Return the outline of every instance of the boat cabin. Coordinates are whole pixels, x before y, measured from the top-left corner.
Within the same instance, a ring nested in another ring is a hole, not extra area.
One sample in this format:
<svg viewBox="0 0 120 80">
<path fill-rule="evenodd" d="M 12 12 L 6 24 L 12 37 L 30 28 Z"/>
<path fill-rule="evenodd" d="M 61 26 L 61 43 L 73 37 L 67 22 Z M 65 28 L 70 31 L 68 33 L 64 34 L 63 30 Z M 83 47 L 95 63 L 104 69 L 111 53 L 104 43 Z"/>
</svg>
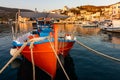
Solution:
<svg viewBox="0 0 120 80">
<path fill-rule="evenodd" d="M 36 23 L 33 23 L 33 27 L 34 31 L 33 33 L 36 33 L 40 35 L 38 36 L 45 37 L 43 36 L 48 36 L 51 31 L 52 33 L 53 29 L 53 25 L 52 27 L 53 21 L 47 21 L 43 20 L 37 21 L 36 19 Z"/>
</svg>

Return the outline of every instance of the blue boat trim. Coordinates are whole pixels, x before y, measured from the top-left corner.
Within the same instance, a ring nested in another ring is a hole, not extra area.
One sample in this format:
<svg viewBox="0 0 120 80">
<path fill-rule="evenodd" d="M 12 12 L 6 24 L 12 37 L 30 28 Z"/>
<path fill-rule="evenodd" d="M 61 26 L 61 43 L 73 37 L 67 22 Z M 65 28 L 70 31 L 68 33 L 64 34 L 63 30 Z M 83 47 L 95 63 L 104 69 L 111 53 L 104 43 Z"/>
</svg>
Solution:
<svg viewBox="0 0 120 80">
<path fill-rule="evenodd" d="M 42 44 L 46 42 L 50 42 L 48 41 L 50 40 L 46 39 L 45 40 L 34 42 L 34 44 Z M 59 40 L 58 38 L 59 42 L 76 42 L 73 40 L 67 40 L 59 38 Z M 23 44 L 24 43 L 19 43 L 15 41 L 13 41 L 12 44 L 14 46 L 22 46 Z M 54 42 L 54 39 L 52 37 L 51 42 Z M 31 44 L 29 43 L 26 45 L 29 46 Z"/>
</svg>

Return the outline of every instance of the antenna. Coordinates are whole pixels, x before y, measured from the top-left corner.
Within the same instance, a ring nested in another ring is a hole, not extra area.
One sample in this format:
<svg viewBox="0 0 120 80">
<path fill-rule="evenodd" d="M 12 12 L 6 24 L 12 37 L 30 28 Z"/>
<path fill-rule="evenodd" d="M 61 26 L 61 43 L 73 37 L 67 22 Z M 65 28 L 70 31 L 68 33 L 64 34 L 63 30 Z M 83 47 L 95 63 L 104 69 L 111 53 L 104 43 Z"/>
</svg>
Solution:
<svg viewBox="0 0 120 80">
<path fill-rule="evenodd" d="M 35 12 L 38 12 L 37 9 L 38 8 L 35 8 Z"/>
</svg>

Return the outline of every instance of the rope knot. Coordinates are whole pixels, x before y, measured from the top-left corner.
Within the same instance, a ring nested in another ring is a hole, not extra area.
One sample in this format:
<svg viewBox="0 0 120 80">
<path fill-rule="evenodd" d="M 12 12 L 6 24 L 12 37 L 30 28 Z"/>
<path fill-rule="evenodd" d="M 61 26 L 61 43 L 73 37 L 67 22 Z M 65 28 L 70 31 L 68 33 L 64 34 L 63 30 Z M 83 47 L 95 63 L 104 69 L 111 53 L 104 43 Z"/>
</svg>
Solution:
<svg viewBox="0 0 120 80">
<path fill-rule="evenodd" d="M 33 40 L 30 44 L 29 48 L 32 49 L 34 46 L 34 42 Z"/>
</svg>

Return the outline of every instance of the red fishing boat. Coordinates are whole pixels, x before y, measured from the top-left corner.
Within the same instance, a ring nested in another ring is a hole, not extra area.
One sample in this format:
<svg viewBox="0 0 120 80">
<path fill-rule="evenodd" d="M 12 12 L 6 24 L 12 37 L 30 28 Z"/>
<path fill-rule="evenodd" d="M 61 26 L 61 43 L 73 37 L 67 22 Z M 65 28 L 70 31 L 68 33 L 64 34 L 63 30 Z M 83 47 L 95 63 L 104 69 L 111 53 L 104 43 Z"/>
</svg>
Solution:
<svg viewBox="0 0 120 80">
<path fill-rule="evenodd" d="M 14 39 L 12 45 L 13 43 L 14 48 L 18 50 L 23 46 L 26 41 L 27 43 L 27 44 L 24 48 L 21 53 L 26 59 L 33 63 L 34 61 L 34 64 L 42 70 L 44 71 L 53 78 L 55 77 L 57 66 L 57 61 L 58 57 L 56 56 L 61 55 L 64 57 L 67 56 L 68 53 L 72 47 L 75 41 L 74 39 L 75 39 L 73 35 L 72 37 L 70 33 L 69 35 L 68 33 L 63 36 L 59 36 L 58 29 L 58 25 L 55 23 L 51 22 L 51 20 L 47 20 L 45 19 L 43 20 L 36 20 L 36 29 L 35 29 L 30 32 L 26 33 L 21 36 Z M 21 13 L 23 12 L 19 13 L 19 16 L 24 17 L 42 17 L 44 14 L 46 17 L 45 13 L 38 13 L 35 15 L 34 16 L 32 12 L 28 12 L 24 13 L 26 12 Z M 58 17 L 62 18 L 65 16 L 61 16 L 50 14 L 50 13 L 46 15 L 49 15 L 55 17 L 53 18 Z M 15 32 L 14 30 L 13 32 Z"/>
</svg>

